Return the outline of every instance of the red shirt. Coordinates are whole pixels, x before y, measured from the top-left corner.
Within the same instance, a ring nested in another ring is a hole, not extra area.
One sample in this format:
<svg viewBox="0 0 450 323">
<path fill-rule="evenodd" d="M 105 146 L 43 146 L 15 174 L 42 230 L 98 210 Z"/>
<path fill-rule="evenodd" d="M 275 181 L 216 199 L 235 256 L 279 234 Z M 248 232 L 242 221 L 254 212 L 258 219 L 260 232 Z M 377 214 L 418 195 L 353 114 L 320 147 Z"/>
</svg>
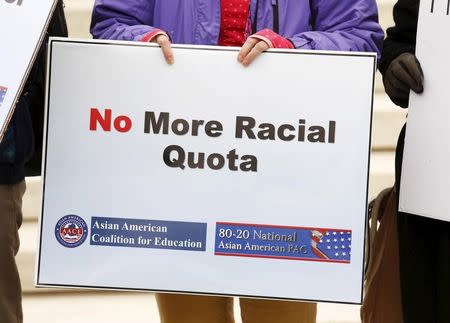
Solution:
<svg viewBox="0 0 450 323">
<path fill-rule="evenodd" d="M 221 0 L 221 24 L 218 45 L 223 46 L 242 46 L 247 38 L 245 34 L 246 28 L 249 22 L 249 12 L 250 0 Z"/>
</svg>

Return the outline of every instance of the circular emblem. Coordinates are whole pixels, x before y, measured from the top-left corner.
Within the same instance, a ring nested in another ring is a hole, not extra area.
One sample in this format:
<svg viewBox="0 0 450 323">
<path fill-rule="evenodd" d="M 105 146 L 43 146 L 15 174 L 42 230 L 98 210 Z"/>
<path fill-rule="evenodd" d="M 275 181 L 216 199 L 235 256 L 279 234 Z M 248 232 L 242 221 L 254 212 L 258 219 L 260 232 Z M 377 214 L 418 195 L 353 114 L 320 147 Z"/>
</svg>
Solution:
<svg viewBox="0 0 450 323">
<path fill-rule="evenodd" d="M 68 248 L 74 248 L 79 246 L 84 243 L 88 234 L 88 230 L 86 222 L 80 217 L 76 215 L 67 215 L 60 219 L 57 224 L 55 230 L 55 236 L 59 243 Z"/>
</svg>

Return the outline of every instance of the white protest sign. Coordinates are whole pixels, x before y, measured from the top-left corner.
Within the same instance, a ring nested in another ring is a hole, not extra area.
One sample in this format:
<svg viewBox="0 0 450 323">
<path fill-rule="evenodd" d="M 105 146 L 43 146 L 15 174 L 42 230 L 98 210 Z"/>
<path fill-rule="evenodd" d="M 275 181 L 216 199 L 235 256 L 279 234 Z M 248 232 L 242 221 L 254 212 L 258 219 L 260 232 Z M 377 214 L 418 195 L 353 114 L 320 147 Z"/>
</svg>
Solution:
<svg viewBox="0 0 450 323">
<path fill-rule="evenodd" d="M 422 0 L 420 9 L 416 53 L 424 72 L 424 93 L 420 95 L 412 93 L 409 106 L 408 121 L 406 133 L 401 183 L 399 208 L 401 211 L 442 220 L 450 221 L 450 167 L 450 145 L 448 127 L 450 120 L 450 92 L 448 88 L 450 71 L 450 63 L 448 59 L 450 55 L 450 40 L 441 36 L 450 30 L 450 2 L 446 0 Z"/>
<path fill-rule="evenodd" d="M 13 112 L 23 86 L 30 70 L 35 56 L 38 50 L 46 27 L 49 21 L 52 10 L 57 0 L 0 0 L 0 21 L 2 26 L 0 29 L 0 37 L 1 41 L 0 50 L 0 142 L 2 138 Z"/>
<path fill-rule="evenodd" d="M 51 47 L 43 207 L 37 277 L 37 285 L 141 290 L 360 303 L 362 294 L 364 234 L 366 215 L 375 54 L 321 52 L 273 51 L 265 53 L 247 69 L 236 62 L 237 48 L 174 46 L 175 64 L 169 67 L 164 61 L 159 47 L 138 43 L 52 40 Z"/>
</svg>

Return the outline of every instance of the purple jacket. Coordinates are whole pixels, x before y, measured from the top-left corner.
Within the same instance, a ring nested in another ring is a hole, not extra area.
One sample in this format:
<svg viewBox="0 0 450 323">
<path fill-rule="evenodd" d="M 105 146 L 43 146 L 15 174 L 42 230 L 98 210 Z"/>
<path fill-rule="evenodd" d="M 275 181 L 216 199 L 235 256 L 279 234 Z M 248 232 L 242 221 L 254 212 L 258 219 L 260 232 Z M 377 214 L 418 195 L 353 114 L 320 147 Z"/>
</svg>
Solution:
<svg viewBox="0 0 450 323">
<path fill-rule="evenodd" d="M 139 40 L 146 34 L 157 28 L 163 30 L 169 34 L 174 44 L 190 44 L 217 45 L 220 31 L 220 0 L 96 0 L 92 18 L 91 33 L 96 38 L 122 40 Z M 380 52 L 384 34 L 378 22 L 378 14 L 375 0 L 278 0 L 279 12 L 279 34 L 291 40 L 296 48 L 307 49 L 351 51 Z M 277 0 L 252 0 L 250 14 L 254 21 L 256 16 L 256 29 L 252 33 L 266 28 L 273 29 L 273 11 Z"/>
</svg>

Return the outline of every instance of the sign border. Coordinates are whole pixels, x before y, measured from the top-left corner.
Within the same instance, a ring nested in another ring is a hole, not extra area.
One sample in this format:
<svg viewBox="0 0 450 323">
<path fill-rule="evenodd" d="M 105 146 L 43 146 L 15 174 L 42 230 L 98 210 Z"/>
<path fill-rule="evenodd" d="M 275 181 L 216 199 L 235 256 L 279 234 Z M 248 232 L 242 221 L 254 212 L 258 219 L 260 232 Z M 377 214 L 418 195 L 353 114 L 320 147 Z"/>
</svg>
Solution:
<svg viewBox="0 0 450 323">
<path fill-rule="evenodd" d="M 286 301 L 298 301 L 342 304 L 357 305 L 361 305 L 363 300 L 364 279 L 365 275 L 364 266 L 367 254 L 363 253 L 362 274 L 361 293 L 359 302 L 345 302 L 321 300 L 288 298 L 279 297 L 233 294 L 209 293 L 204 292 L 182 291 L 121 287 L 112 287 L 81 285 L 55 284 L 42 283 L 39 281 L 40 275 L 40 269 L 44 206 L 46 168 L 47 152 L 48 128 L 48 115 L 50 107 L 50 87 L 51 83 L 50 76 L 52 64 L 53 43 L 70 43 L 96 45 L 140 46 L 145 47 L 159 47 L 158 45 L 149 43 L 106 40 L 71 39 L 56 37 L 50 37 L 49 42 L 47 69 L 46 94 L 45 117 L 45 134 L 43 146 L 42 189 L 42 201 L 41 214 L 39 218 L 39 234 L 38 247 L 35 276 L 35 283 L 36 287 L 53 287 L 73 289 L 77 289 L 119 291 L 131 291 L 195 295 L 237 297 L 241 297 L 259 299 L 266 299 Z M 277 53 L 301 55 L 342 56 L 367 57 L 373 59 L 373 67 L 372 84 L 368 155 L 366 189 L 365 227 L 366 229 L 368 224 L 368 203 L 370 176 L 370 171 L 372 139 L 375 81 L 377 66 L 377 53 L 351 52 L 327 51 L 271 49 L 263 54 Z M 174 44 L 172 48 L 182 49 L 205 50 L 218 50 L 239 52 L 240 47 L 203 46 L 183 45 Z M 366 247 L 366 239 L 367 231 L 365 228 L 364 236 L 363 251 Z"/>
</svg>

